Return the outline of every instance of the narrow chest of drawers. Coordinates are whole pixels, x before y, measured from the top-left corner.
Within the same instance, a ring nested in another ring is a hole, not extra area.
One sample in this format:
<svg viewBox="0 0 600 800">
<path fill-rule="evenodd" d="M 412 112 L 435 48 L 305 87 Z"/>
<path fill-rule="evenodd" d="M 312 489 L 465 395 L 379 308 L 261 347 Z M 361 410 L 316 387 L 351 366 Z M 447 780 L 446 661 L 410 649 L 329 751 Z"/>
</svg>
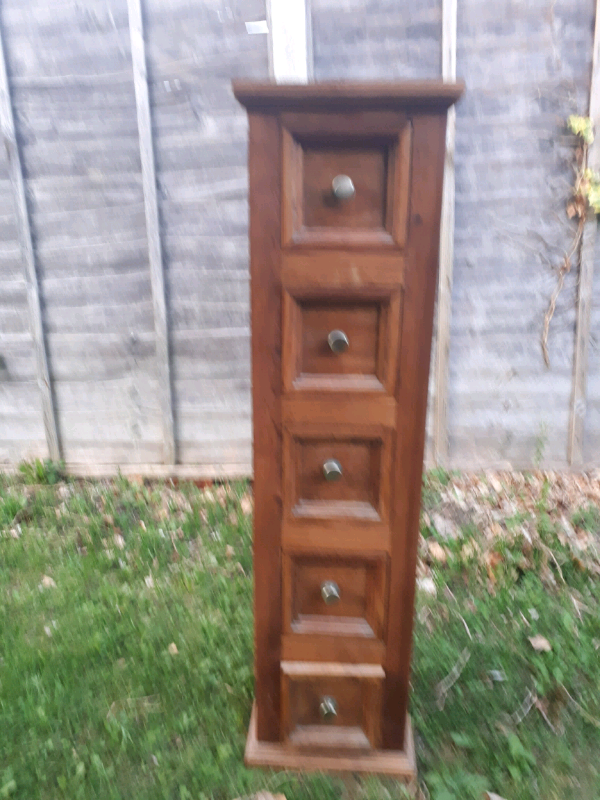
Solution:
<svg viewBox="0 0 600 800">
<path fill-rule="evenodd" d="M 407 707 L 427 389 L 437 265 L 447 109 L 462 94 L 461 86 L 436 83 L 382 84 L 317 84 L 306 86 L 236 83 L 233 92 L 249 113 L 251 305 L 254 453 L 255 701 L 246 750 L 247 763 L 274 767 L 366 771 L 414 777 L 415 765 Z"/>
</svg>

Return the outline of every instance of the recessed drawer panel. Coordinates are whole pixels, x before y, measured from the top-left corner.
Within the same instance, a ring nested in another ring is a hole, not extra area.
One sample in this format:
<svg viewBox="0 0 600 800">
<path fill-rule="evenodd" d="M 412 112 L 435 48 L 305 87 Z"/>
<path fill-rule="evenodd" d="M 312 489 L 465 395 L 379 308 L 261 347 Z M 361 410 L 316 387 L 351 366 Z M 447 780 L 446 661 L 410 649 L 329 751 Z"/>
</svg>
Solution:
<svg viewBox="0 0 600 800">
<path fill-rule="evenodd" d="M 373 558 L 341 557 L 326 555 L 311 555 L 300 553 L 290 553 L 284 555 L 284 612 L 285 628 L 288 633 L 377 638 L 383 638 L 386 583 L 386 561 L 381 557 Z"/>
<path fill-rule="evenodd" d="M 321 426 L 308 427 L 300 433 L 286 433 L 284 463 L 287 512 L 294 518 L 319 518 L 323 519 L 348 518 L 370 521 L 380 521 L 387 518 L 387 502 L 389 475 L 389 432 L 342 426 L 333 431 Z"/>
<path fill-rule="evenodd" d="M 323 747 L 361 749 L 377 748 L 381 700 L 381 685 L 385 674 L 381 666 L 368 664 L 349 665 L 305 662 L 282 662 L 282 704 L 284 731 L 288 741 L 300 747 Z"/>
<path fill-rule="evenodd" d="M 342 143 L 334 148 L 327 144 L 307 142 L 303 148 L 303 213 L 304 225 L 308 228 L 353 228 L 385 230 L 386 220 L 388 160 L 389 148 L 384 143 L 358 146 L 348 143 Z M 344 187 L 343 178 L 347 181 Z"/>
<path fill-rule="evenodd" d="M 285 293 L 284 298 L 284 382 L 286 391 L 303 390 L 336 391 L 386 391 L 391 394 L 395 387 L 401 296 L 401 290 L 388 290 L 376 296 L 365 291 L 363 298 L 351 291 L 327 297 Z"/>
<path fill-rule="evenodd" d="M 363 115 L 359 117 L 322 114 L 314 114 L 308 126 L 306 119 L 284 114 L 283 141 L 283 245 L 341 246 L 345 247 L 362 246 L 403 247 L 406 236 L 410 166 L 411 126 L 405 117 L 394 114 Z"/>
</svg>

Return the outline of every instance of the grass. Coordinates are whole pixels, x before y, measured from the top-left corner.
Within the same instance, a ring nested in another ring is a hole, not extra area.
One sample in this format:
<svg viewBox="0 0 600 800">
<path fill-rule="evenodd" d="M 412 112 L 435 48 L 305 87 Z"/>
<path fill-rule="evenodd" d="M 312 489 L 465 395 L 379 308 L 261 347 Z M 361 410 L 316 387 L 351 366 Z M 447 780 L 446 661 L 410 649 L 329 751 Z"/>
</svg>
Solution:
<svg viewBox="0 0 600 800">
<path fill-rule="evenodd" d="M 120 479 L 110 482 L 67 482 L 58 470 L 38 468 L 0 479 L 0 799 L 98 798 L 193 800 L 230 800 L 263 789 L 282 793 L 290 800 L 381 800 L 404 797 L 401 785 L 369 777 L 350 783 L 332 777 L 246 770 L 242 758 L 253 690 L 252 663 L 251 501 L 247 484 L 237 483 L 201 490 L 192 485 L 147 484 Z M 486 788 L 512 800 L 592 800 L 600 797 L 600 592 L 597 568 L 597 507 L 578 499 L 575 505 L 557 501 L 551 479 L 525 475 L 488 490 L 484 476 L 474 482 L 441 472 L 425 476 L 425 518 L 418 577 L 433 579 L 438 594 L 418 592 L 412 702 L 423 796 L 438 800 L 481 799 Z M 461 516 L 460 535 L 450 540 L 440 537 L 428 514 L 450 512 L 466 498 L 478 497 L 471 521 Z M 448 676 L 455 680 L 441 704 L 437 686 Z M 537 652 L 529 640 L 539 634 L 552 649 Z M 461 672 L 456 665 L 462 653 L 466 662 Z M 565 537 L 563 518 L 571 525 Z"/>
</svg>

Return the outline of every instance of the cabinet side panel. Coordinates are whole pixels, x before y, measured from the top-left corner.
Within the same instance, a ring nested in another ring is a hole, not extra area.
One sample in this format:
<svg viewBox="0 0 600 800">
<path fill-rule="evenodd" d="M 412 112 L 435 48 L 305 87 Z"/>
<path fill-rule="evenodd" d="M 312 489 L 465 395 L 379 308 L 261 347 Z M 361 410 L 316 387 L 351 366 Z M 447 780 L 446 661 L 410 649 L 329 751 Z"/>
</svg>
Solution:
<svg viewBox="0 0 600 800">
<path fill-rule="evenodd" d="M 401 337 L 398 400 L 397 434 L 392 474 L 391 545 L 391 561 L 384 695 L 383 746 L 389 749 L 402 749 L 404 742 L 409 684 L 416 568 L 429 368 L 438 262 L 439 234 L 444 158 L 446 118 L 445 113 L 416 115 L 413 121 L 413 153 L 410 204 L 409 233 L 406 256 L 404 308 Z"/>
<path fill-rule="evenodd" d="M 254 579 L 256 711 L 258 741 L 278 741 L 280 737 L 280 676 L 279 672 L 281 625 L 281 558 L 280 547 L 282 512 L 281 417 L 280 399 L 281 389 L 281 325 L 280 236 L 280 136 L 277 116 L 250 113 L 249 118 L 250 242 L 252 358 L 252 381 L 254 440 Z"/>
</svg>

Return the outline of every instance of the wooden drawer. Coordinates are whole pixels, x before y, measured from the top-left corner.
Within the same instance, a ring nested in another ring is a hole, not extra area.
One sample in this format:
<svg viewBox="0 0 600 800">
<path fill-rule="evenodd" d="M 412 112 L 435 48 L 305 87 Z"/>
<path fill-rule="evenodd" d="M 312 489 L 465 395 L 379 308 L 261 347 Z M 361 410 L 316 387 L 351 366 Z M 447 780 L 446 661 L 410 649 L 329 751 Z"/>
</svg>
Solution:
<svg viewBox="0 0 600 800">
<path fill-rule="evenodd" d="M 397 373 L 397 358 L 399 334 L 401 295 L 400 290 L 360 291 L 330 292 L 326 295 L 307 291 L 284 294 L 284 359 L 283 370 L 285 390 L 352 391 L 384 391 L 393 395 Z"/>
<path fill-rule="evenodd" d="M 283 245 L 366 246 L 403 246 L 406 238 L 410 168 L 411 126 L 404 116 L 396 114 L 333 115 L 325 113 L 312 118 L 309 128 L 303 115 L 283 114 Z"/>
<path fill-rule="evenodd" d="M 314 555 L 294 552 L 284 554 L 283 577 L 284 630 L 289 633 L 312 635 L 383 638 L 386 595 L 386 560 L 382 557 L 364 558 L 327 555 Z"/>
<path fill-rule="evenodd" d="M 284 453 L 285 505 L 288 518 L 321 519 L 350 519 L 374 522 L 387 521 L 388 492 L 390 468 L 390 431 L 364 426 L 329 426 L 308 424 L 284 431 Z"/>
<path fill-rule="evenodd" d="M 381 688 L 385 674 L 382 666 L 370 664 L 352 665 L 333 663 L 295 662 L 283 661 L 281 665 L 282 679 L 282 727 L 287 741 L 299 747 L 369 749 L 378 747 L 381 706 Z"/>
</svg>

